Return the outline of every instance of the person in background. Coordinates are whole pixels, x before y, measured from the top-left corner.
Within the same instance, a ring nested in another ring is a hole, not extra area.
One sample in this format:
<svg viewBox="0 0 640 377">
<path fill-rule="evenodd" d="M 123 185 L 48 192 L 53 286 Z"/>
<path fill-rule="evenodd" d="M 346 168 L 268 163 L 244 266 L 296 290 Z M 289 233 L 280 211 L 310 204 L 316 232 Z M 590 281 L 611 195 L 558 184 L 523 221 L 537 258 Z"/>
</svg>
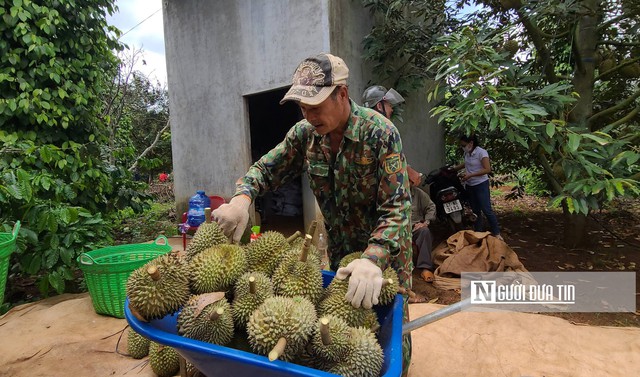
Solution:
<svg viewBox="0 0 640 377">
<path fill-rule="evenodd" d="M 247 173 L 236 182 L 235 194 L 228 204 L 224 204 L 213 212 L 213 216 L 227 235 L 232 235 L 235 242 L 239 240 L 247 224 L 249 206 L 258 195 L 278 187 L 306 173 L 324 218 L 328 236 L 331 267 L 335 270 L 343 256 L 356 251 L 362 252 L 362 257 L 337 270 L 336 278 L 344 279 L 350 276 L 346 299 L 355 307 L 369 308 L 377 304 L 383 280 L 381 272 L 389 266 L 396 270 L 401 286 L 409 291 L 413 269 L 410 224 L 411 199 L 405 159 L 400 135 L 393 123 L 373 110 L 357 105 L 349 96 L 347 82 L 349 70 L 342 59 L 330 54 L 322 54 L 303 60 L 294 72 L 292 86 L 281 101 L 296 101 L 304 118 L 290 129 L 283 141 L 253 164 Z M 410 335 L 403 337 L 403 366 L 405 375 L 410 363 L 411 348 Z M 408 321 L 408 305 L 404 305 L 404 321 Z"/>
<path fill-rule="evenodd" d="M 436 206 L 427 194 L 419 188 L 422 178 L 421 174 L 412 168 L 408 167 L 408 174 L 411 185 L 412 207 L 411 221 L 412 223 L 412 239 L 418 250 L 417 262 L 415 267 L 421 270 L 420 275 L 424 281 L 430 283 L 434 280 L 432 256 L 431 257 L 433 239 L 432 234 L 429 228 L 430 222 L 436 219 Z"/>
<path fill-rule="evenodd" d="M 408 166 L 407 170 L 410 183 L 410 187 L 412 200 L 412 211 L 411 215 L 412 231 L 412 240 L 416 245 L 418 249 L 418 256 L 416 268 L 421 269 L 421 278 L 427 282 L 433 282 L 434 277 L 433 272 L 433 264 L 431 258 L 431 254 L 433 238 L 429 226 L 430 222 L 436 219 L 436 207 L 427 194 L 418 187 L 422 180 L 421 174 L 412 168 Z M 391 87 L 388 91 L 384 86 L 374 85 L 369 87 L 363 92 L 362 99 L 363 105 L 374 109 L 390 120 L 394 111 L 394 107 L 404 102 L 404 98 Z M 424 298 L 413 299 L 412 302 L 422 302 Z"/>
<path fill-rule="evenodd" d="M 464 163 L 458 165 L 453 168 L 457 170 L 465 169 L 465 174 L 461 179 L 465 184 L 468 197 L 472 210 L 477 217 L 474 226 L 474 231 L 483 231 L 483 225 L 482 212 L 485 215 L 488 221 L 492 235 L 503 240 L 497 218 L 492 209 L 490 196 L 489 177 L 488 175 L 491 171 L 490 159 L 487 151 L 480 147 L 476 133 L 468 136 L 464 135 L 460 136 L 459 142 L 464 152 Z"/>
<path fill-rule="evenodd" d="M 376 110 L 390 120 L 394 111 L 394 107 L 406 101 L 404 99 L 397 91 L 392 88 L 388 90 L 383 86 L 375 85 L 367 88 L 363 93 L 362 98 L 363 106 Z"/>
</svg>

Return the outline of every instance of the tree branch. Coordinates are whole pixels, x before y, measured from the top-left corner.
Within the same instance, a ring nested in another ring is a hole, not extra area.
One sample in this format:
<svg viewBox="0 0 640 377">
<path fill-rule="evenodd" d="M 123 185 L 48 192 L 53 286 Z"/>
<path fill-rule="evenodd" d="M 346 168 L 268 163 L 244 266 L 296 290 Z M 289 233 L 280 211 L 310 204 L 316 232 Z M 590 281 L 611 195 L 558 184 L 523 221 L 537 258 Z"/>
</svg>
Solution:
<svg viewBox="0 0 640 377">
<path fill-rule="evenodd" d="M 606 126 L 614 128 L 629 121 L 635 117 L 640 111 L 640 107 L 637 106 L 625 116 L 614 122 L 608 125 Z"/>
<path fill-rule="evenodd" d="M 605 116 L 613 114 L 616 112 L 625 108 L 634 102 L 640 95 L 640 89 L 626 99 L 616 105 L 603 110 L 591 116 L 587 121 L 589 128 L 593 130 L 601 129 L 603 127 L 592 128 L 593 124 L 595 124 L 596 120 Z"/>
<path fill-rule="evenodd" d="M 628 18 L 626 17 L 630 17 L 626 14 L 622 14 L 609 20 L 603 23 L 598 26 L 599 31 L 601 31 L 608 27 L 612 24 L 619 21 Z"/>
<path fill-rule="evenodd" d="M 602 40 L 597 42 L 598 45 L 605 45 L 626 46 L 632 47 L 635 46 L 640 46 L 640 42 L 624 42 L 610 41 L 606 41 Z"/>
<path fill-rule="evenodd" d="M 553 170 L 550 165 L 548 160 L 545 155 L 542 147 L 538 145 L 537 151 L 537 155 L 540 162 L 548 178 L 553 189 L 558 195 L 562 193 L 563 190 L 562 186 L 554 175 Z"/>
<path fill-rule="evenodd" d="M 130 172 L 135 170 L 137 167 L 139 160 L 140 160 L 148 154 L 155 146 L 158 142 L 160 138 L 162 133 L 170 126 L 170 122 L 168 118 L 167 121 L 164 127 L 156 133 L 154 140 L 134 161 L 132 165 L 128 169 Z"/>
<path fill-rule="evenodd" d="M 555 83 L 559 81 L 555 73 L 550 52 L 547 47 L 543 39 L 543 33 L 520 9 L 516 12 L 519 16 L 520 20 L 530 37 L 536 49 L 539 53 L 543 66 L 543 72 L 545 76 L 550 83 Z"/>
</svg>

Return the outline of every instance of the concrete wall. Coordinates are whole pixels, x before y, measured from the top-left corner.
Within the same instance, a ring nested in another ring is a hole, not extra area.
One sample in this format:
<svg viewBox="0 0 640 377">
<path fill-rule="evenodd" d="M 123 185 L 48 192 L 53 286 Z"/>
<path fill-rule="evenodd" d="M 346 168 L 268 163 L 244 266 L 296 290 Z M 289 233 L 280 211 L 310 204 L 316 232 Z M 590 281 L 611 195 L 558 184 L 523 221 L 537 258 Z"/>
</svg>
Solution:
<svg viewBox="0 0 640 377">
<path fill-rule="evenodd" d="M 361 103 L 361 93 L 371 80 L 371 69 L 362 59 L 362 39 L 371 29 L 371 19 L 359 0 L 223 0 L 211 1 L 189 0 L 169 0 L 163 2 L 165 40 L 171 120 L 175 196 L 178 214 L 186 209 L 189 197 L 198 189 L 205 189 L 208 195 L 219 195 L 228 198 L 233 194 L 236 180 L 245 173 L 251 163 L 249 119 L 244 96 L 289 86 L 294 69 L 304 58 L 322 52 L 330 52 L 343 58 L 350 69 L 350 95 L 357 103 Z M 419 170 L 426 170 L 437 154 L 443 155 L 442 138 L 442 133 L 428 122 L 425 98 L 409 96 L 403 125 L 398 123 L 409 160 Z M 313 206 L 305 202 L 305 209 Z"/>
</svg>

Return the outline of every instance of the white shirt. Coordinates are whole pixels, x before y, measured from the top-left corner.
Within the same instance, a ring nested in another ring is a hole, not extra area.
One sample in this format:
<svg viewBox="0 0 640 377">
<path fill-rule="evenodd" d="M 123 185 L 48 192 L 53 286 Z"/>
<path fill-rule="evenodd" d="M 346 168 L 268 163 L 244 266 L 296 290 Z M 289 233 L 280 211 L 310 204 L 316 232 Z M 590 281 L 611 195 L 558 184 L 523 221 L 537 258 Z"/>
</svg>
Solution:
<svg viewBox="0 0 640 377">
<path fill-rule="evenodd" d="M 471 174 L 476 173 L 484 169 L 482 165 L 482 158 L 489 158 L 488 152 L 484 149 L 480 147 L 475 147 L 471 153 L 464 153 L 465 169 L 467 174 Z M 474 176 L 466 180 L 466 184 L 470 186 L 475 186 L 488 180 L 489 178 L 487 174 L 485 174 L 478 176 Z"/>
</svg>

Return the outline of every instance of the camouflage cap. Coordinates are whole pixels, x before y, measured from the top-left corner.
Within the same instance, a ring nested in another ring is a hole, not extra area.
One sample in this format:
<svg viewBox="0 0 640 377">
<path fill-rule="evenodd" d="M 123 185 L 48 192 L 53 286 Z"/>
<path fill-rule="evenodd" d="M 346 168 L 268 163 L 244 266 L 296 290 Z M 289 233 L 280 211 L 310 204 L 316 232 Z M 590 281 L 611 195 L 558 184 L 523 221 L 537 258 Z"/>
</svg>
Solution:
<svg viewBox="0 0 640 377">
<path fill-rule="evenodd" d="M 337 85 L 346 85 L 349 70 L 344 61 L 340 58 L 330 54 L 321 54 L 316 56 L 307 58 L 299 65 L 294 73 L 292 81 L 292 86 L 280 102 L 282 104 L 287 101 L 293 100 L 308 105 L 317 105 L 323 102 L 332 92 Z"/>
</svg>

